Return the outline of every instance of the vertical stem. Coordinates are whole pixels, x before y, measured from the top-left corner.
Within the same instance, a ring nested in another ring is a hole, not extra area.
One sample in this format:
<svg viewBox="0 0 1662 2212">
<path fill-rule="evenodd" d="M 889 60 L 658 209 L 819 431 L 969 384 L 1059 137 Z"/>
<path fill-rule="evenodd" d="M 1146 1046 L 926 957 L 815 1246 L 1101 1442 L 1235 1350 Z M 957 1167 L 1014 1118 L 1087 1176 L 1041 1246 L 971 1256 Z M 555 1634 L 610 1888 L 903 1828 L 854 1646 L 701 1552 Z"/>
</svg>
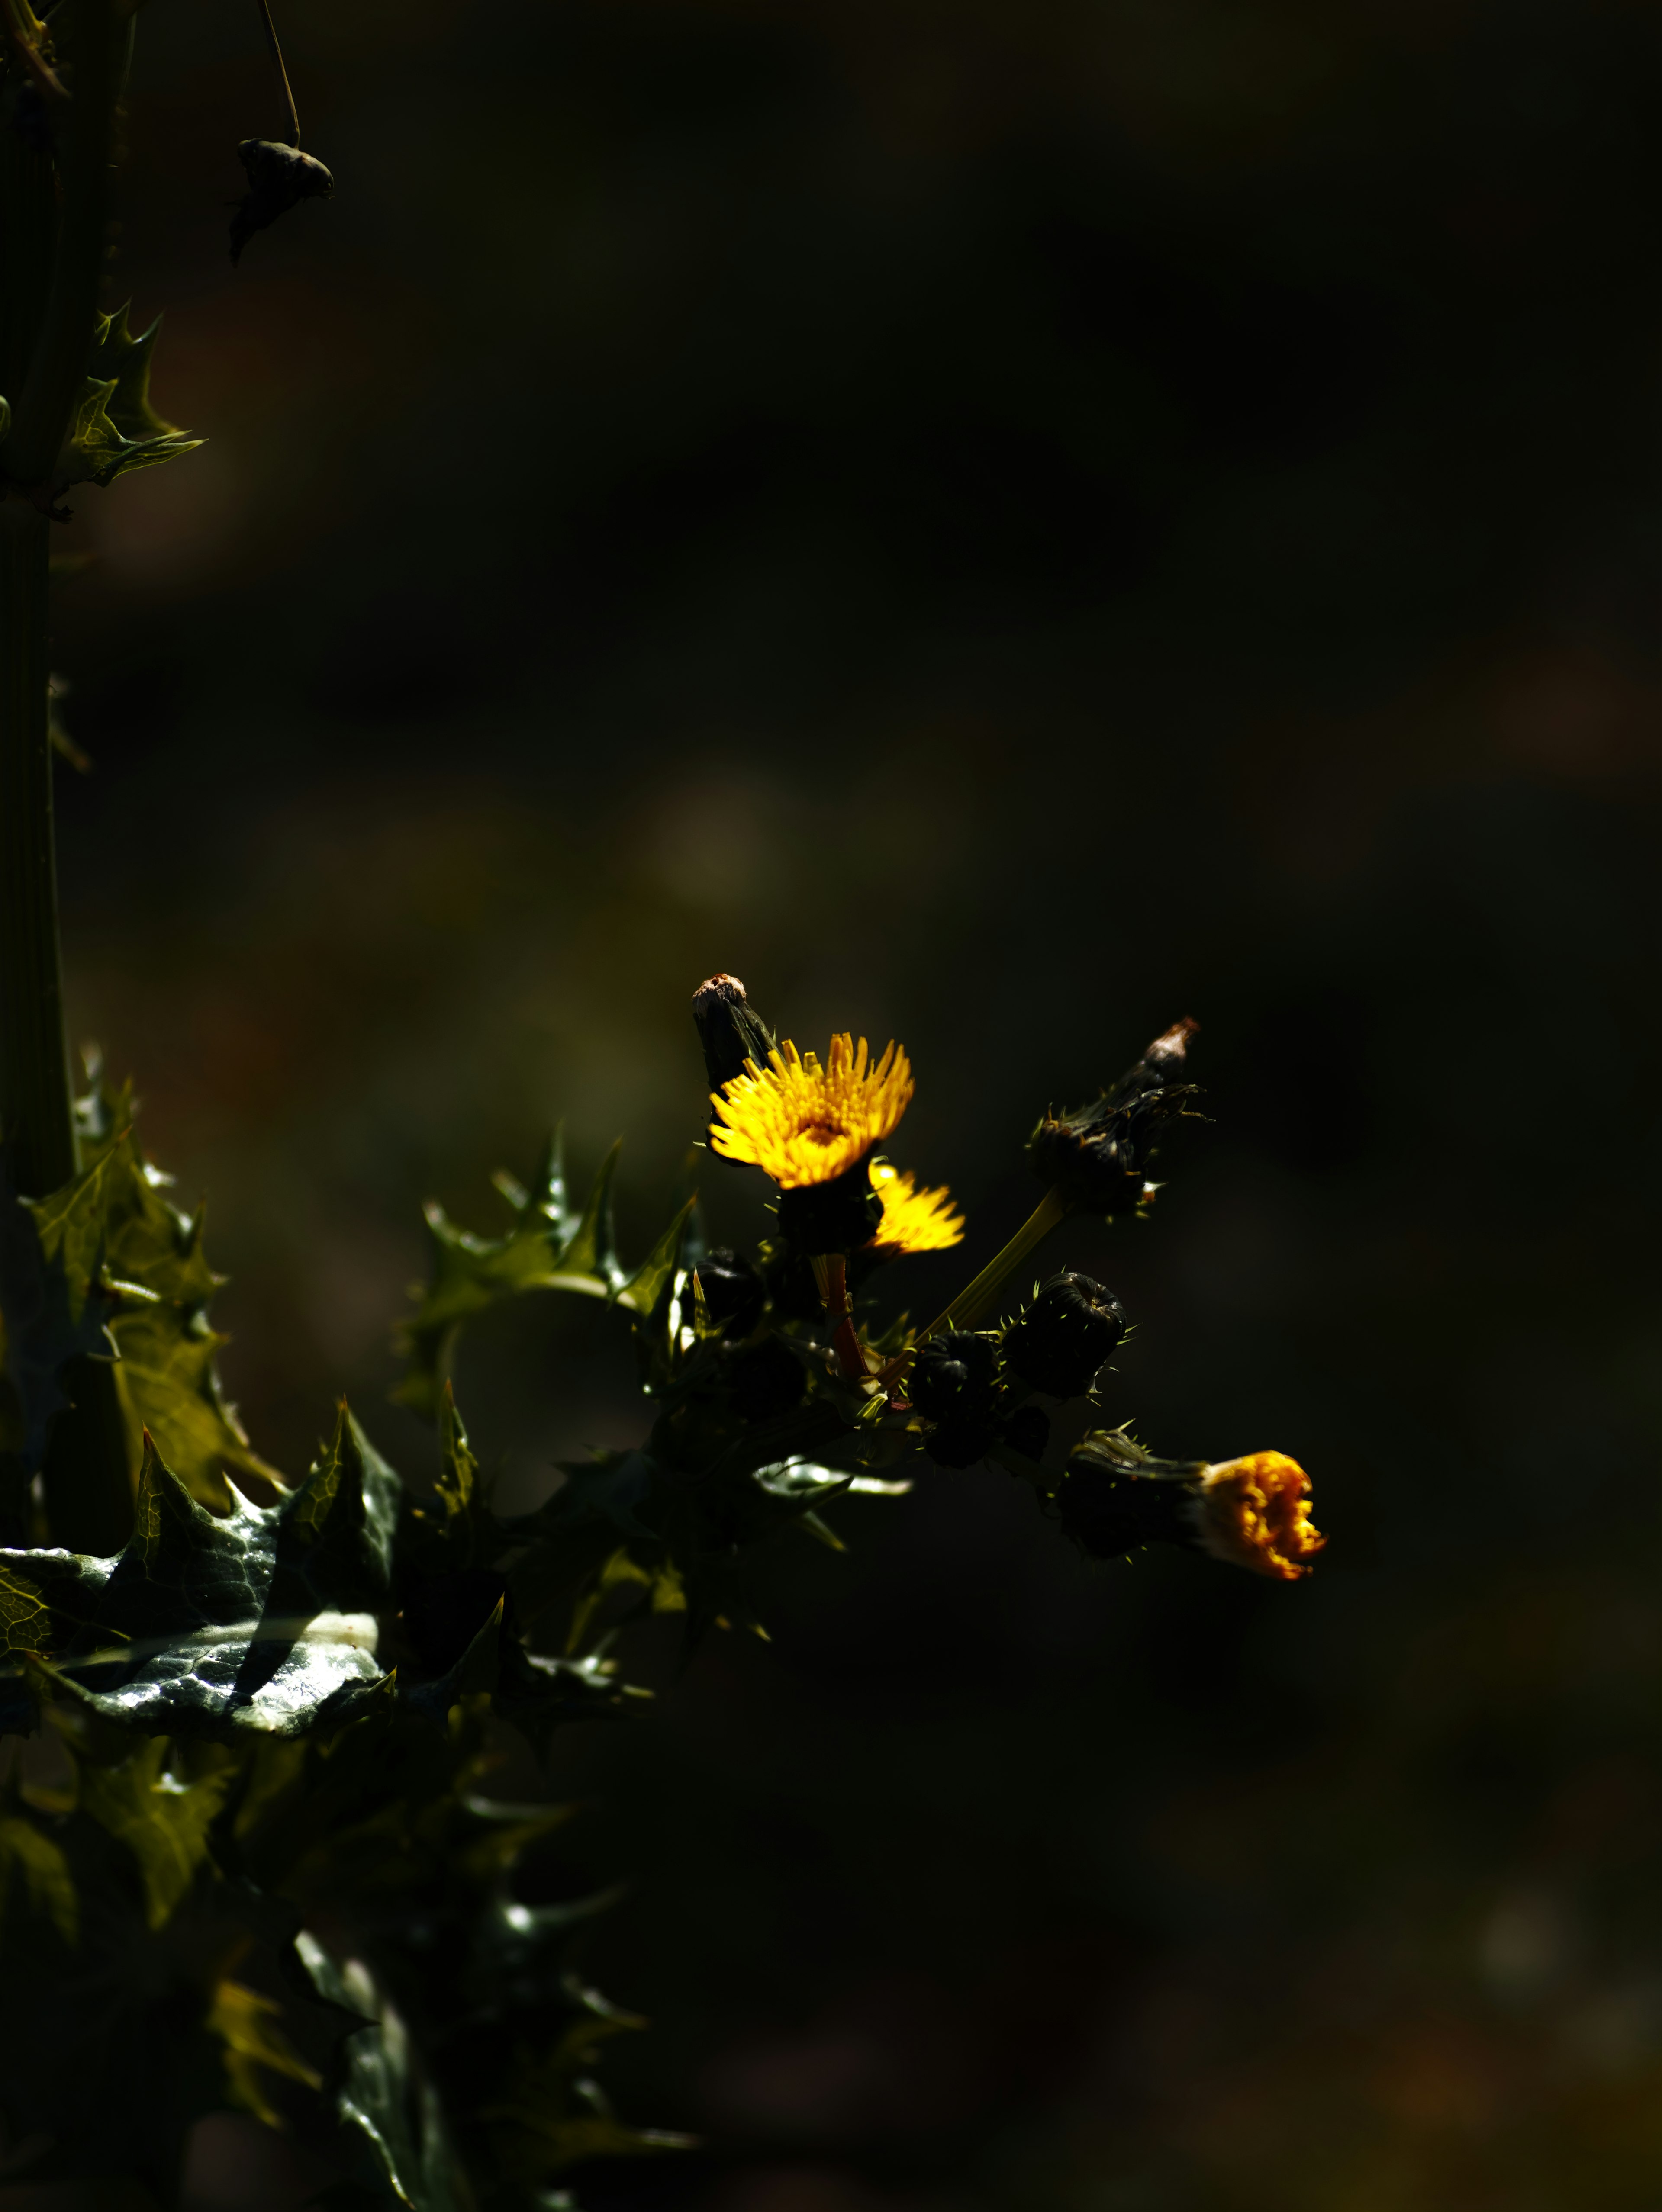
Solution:
<svg viewBox="0 0 1662 2212">
<path fill-rule="evenodd" d="M 66 1047 L 58 932 L 48 704 L 47 587 L 49 521 L 29 503 L 13 496 L 0 505 L 0 1128 L 8 1146 L 13 1185 L 21 1196 L 40 1197 L 70 1180 L 76 1167 L 72 1101 Z"/>
<path fill-rule="evenodd" d="M 864 1349 L 861 1344 L 853 1321 L 847 1290 L 845 1258 L 841 1254 L 826 1255 L 822 1262 L 827 1277 L 825 1295 L 827 1316 L 833 1326 L 833 1347 L 841 1373 L 849 1379 L 864 1379 L 870 1374 Z"/>
<path fill-rule="evenodd" d="M 58 121 L 60 216 L 50 284 L 20 393 L 14 386 L 12 422 L 0 455 L 4 472 L 16 486 L 34 487 L 50 479 L 87 373 L 107 239 L 114 107 L 125 41 L 115 27 L 111 0 L 74 0 L 68 39 L 73 65 L 72 94 Z"/>
<path fill-rule="evenodd" d="M 73 63 L 72 97 L 58 113 L 60 189 L 54 195 L 52 157 L 0 127 L 0 385 L 14 408 L 0 462 L 9 481 L 0 501 L 0 1123 L 13 1190 L 24 1198 L 44 1195 L 71 1179 L 77 1165 L 59 944 L 48 707 L 48 520 L 40 505 L 17 489 L 48 483 L 87 369 L 105 251 L 117 55 L 111 0 L 74 0 L 68 40 Z M 131 1492 L 125 1430 L 109 1364 L 76 1358 L 61 1376 L 70 1406 L 54 1423 L 42 1472 L 53 1537 L 76 1549 L 116 1550 L 131 1524 Z M 16 1520 L 17 1498 L 9 1493 L 7 1518 Z"/>
</svg>

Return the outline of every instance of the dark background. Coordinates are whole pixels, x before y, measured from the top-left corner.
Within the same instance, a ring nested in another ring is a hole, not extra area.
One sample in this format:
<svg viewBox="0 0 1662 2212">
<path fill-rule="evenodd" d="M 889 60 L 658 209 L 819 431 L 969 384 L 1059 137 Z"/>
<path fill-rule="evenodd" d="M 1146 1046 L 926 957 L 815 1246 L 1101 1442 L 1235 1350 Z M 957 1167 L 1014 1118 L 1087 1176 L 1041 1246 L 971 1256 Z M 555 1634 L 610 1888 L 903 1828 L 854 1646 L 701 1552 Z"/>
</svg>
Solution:
<svg viewBox="0 0 1662 2212">
<path fill-rule="evenodd" d="M 624 1131 L 624 1241 L 637 1254 L 667 1214 L 701 1105 L 688 993 L 725 966 L 804 1044 L 844 1026 L 907 1042 L 920 1080 L 900 1156 L 964 1200 L 969 1243 L 891 1290 L 928 1307 L 1009 1234 L 1033 1200 L 1019 1148 L 1038 1106 L 1079 1102 L 1178 1014 L 1194 1014 L 1212 1127 L 1182 1131 L 1154 1218 L 1051 1248 L 1102 1273 L 1138 1322 L 1107 1399 L 1157 1449 L 1217 1457 L 1273 1445 L 1311 1468 L 1330 1548 L 1311 1582 L 1275 1587 L 1184 1555 L 1092 1569 L 1001 1473 L 924 1474 L 911 1498 L 842 1508 L 849 1559 L 787 1542 L 759 1583 L 775 1641 L 641 1651 L 664 1693 L 644 1723 L 567 1740 L 554 1784 L 588 1801 L 570 1877 L 626 1875 L 631 1900 L 594 1929 L 587 1970 L 654 2022 L 608 2069 L 630 2118 L 698 2130 L 703 2153 L 594 2177 L 595 2204 L 800 2212 L 1618 2212 L 1656 2202 L 1653 2065 L 1662 2035 L 1654 1686 L 1656 767 L 1661 698 L 1662 27 L 1620 0 L 808 0 L 788 10 L 734 0 L 312 0 L 283 13 L 305 131 L 338 190 L 227 261 L 238 138 L 279 125 L 253 5 L 167 0 L 143 15 L 110 300 L 167 313 L 154 392 L 204 451 L 79 503 L 72 537 L 97 559 L 60 597 L 58 651 L 91 775 L 60 783 L 72 1018 L 139 1081 L 151 1150 L 211 1201 L 232 1384 L 259 1449 L 295 1474 L 343 1388 L 395 1462 L 422 1472 L 429 1442 L 384 1400 L 425 1195 L 494 1228 L 491 1167 L 527 1168 L 557 1111 L 584 1170 Z M 546 1303 L 479 1334 L 458 1380 L 477 1439 L 523 1498 L 560 1454 L 641 1432 L 606 1316 Z M 194 2183 L 210 2212 L 235 2178 L 223 2142 Z M 269 2161 L 239 2184 L 284 2201 Z M 728 1183 L 715 1226 L 751 1226 Z"/>
</svg>

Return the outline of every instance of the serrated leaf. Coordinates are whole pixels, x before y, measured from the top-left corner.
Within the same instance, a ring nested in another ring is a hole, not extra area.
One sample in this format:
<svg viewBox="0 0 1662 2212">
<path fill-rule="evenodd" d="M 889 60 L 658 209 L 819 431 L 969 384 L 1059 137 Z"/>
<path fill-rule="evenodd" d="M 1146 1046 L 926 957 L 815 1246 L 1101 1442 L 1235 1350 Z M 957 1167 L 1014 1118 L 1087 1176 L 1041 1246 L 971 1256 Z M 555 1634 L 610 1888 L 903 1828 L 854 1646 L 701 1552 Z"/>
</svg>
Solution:
<svg viewBox="0 0 1662 2212">
<path fill-rule="evenodd" d="M 645 1321 L 654 1313 L 679 1267 L 683 1243 L 697 1204 L 696 1198 L 690 1198 L 671 1222 L 648 1257 L 617 1292 L 617 1303 Z"/>
<path fill-rule="evenodd" d="M 216 1983 L 206 2020 L 210 2030 L 221 2037 L 224 2044 L 227 2086 L 232 2101 L 274 2129 L 282 2125 L 282 2118 L 267 2094 L 261 2078 L 262 2071 L 278 2073 L 316 2090 L 322 2086 L 322 2075 L 297 2053 L 281 2027 L 283 2008 L 278 2001 L 226 1978 Z"/>
<path fill-rule="evenodd" d="M 86 481 L 106 486 L 128 470 L 157 464 L 198 448 L 205 441 L 186 434 L 164 421 L 151 405 L 149 394 L 149 362 L 160 321 L 135 338 L 128 329 L 128 307 L 124 306 L 113 316 L 98 318 L 87 374 L 76 403 L 52 482 L 56 493 Z"/>
<path fill-rule="evenodd" d="M 82 1763 L 78 1795 L 79 1808 L 127 1847 L 137 1862 L 145 1895 L 147 1924 L 154 1932 L 165 1925 L 192 1884 L 206 1854 L 209 1828 L 222 1802 L 229 1776 L 224 1770 L 187 1784 L 174 1780 L 167 1771 L 167 1741 L 159 1738 L 143 1746 L 120 1765 L 111 1767 Z"/>
<path fill-rule="evenodd" d="M 471 2212 L 472 2196 L 434 2089 L 422 2072 L 403 2021 L 362 1961 L 350 1960 L 339 1966 L 308 1933 L 296 1937 L 295 1949 L 319 1996 L 366 2015 L 366 2025 L 345 2039 L 344 2075 L 333 2099 L 339 2118 L 355 2131 L 359 2148 L 356 2178 L 380 2204 L 409 2212 Z"/>
<path fill-rule="evenodd" d="M 3 1923 L 14 1879 L 21 1875 L 31 1911 L 49 1919 L 64 1943 L 73 1948 L 79 1937 L 79 1903 L 67 1859 L 60 1845 L 21 1810 L 0 1818 L 0 1919 Z"/>
<path fill-rule="evenodd" d="M 555 1133 L 533 1190 L 504 1176 L 496 1185 L 518 1217 L 506 1237 L 487 1240 L 458 1226 L 435 1203 L 425 1209 L 431 1256 L 431 1277 L 415 1312 L 398 1332 L 398 1344 L 410 1364 L 393 1400 L 430 1419 L 440 1416 L 444 1379 L 457 1333 L 465 1322 L 514 1297 L 550 1290 L 620 1302 L 634 1314 L 651 1312 L 675 1272 L 675 1254 L 691 1216 L 690 1202 L 633 1275 L 626 1275 L 617 1259 L 610 1190 L 621 1146 L 615 1143 L 601 1164 L 582 1213 L 574 1220 L 567 1207 L 558 1132 Z"/>
<path fill-rule="evenodd" d="M 544 2181 L 586 2160 L 598 2156 L 640 2154 L 692 2147 L 695 2138 L 667 2131 L 630 2128 L 614 2117 L 606 2099 L 585 2071 L 605 2040 L 646 2024 L 637 2016 L 624 2012 L 568 1974 L 561 1984 L 575 2014 L 552 2046 L 539 2055 L 521 2050 L 499 2095 L 479 2115 L 491 2129 L 493 2146 L 507 2175 L 524 2185 Z"/>
<path fill-rule="evenodd" d="M 155 1732 L 235 1739 L 247 1730 L 291 1736 L 347 1713 L 386 1677 L 374 1656 L 378 1631 L 373 1607 L 386 1599 L 389 1568 L 388 1493 L 397 1484 L 343 1407 L 338 1428 L 307 1484 L 267 1510 L 234 1494 L 231 1513 L 218 1518 L 198 1504 L 147 1438 L 131 1537 L 120 1553 L 104 1560 L 52 1550 L 0 1552 L 0 1572 L 23 1582 L 50 1613 L 49 1659 L 36 1668 L 27 1657 L 0 1663 L 0 1713 L 25 1711 L 33 1681 L 109 1720 Z"/>
<path fill-rule="evenodd" d="M 100 1161 L 49 1199 L 32 1203 L 16 1200 L 0 1147 L 0 1340 L 5 1360 L 9 1432 L 0 1443 L 17 1455 L 27 1474 L 39 1470 L 52 1418 L 67 1402 L 58 1378 L 65 1364 L 76 1357 L 108 1352 L 112 1347 L 107 1328 L 116 1304 L 99 1282 L 104 1252 L 107 1164 Z"/>
<path fill-rule="evenodd" d="M 68 431 L 52 477 L 52 492 L 58 494 L 87 481 L 106 489 L 118 476 L 131 469 L 156 465 L 198 449 L 205 441 L 176 433 L 135 440 L 124 436 L 108 410 L 118 396 L 117 380 L 85 378 L 71 412 Z"/>
<path fill-rule="evenodd" d="M 151 405 L 149 389 L 151 356 L 162 319 L 158 316 L 146 330 L 135 337 L 129 330 L 130 301 L 110 315 L 97 318 L 88 373 L 92 378 L 109 380 L 114 387 L 107 409 L 113 423 L 125 439 L 139 441 L 181 435 L 175 426 L 165 421 Z"/>
<path fill-rule="evenodd" d="M 7 1366 L 23 1410 L 26 1454 L 38 1463 L 50 1417 L 64 1402 L 57 1376 L 69 1357 L 113 1350 L 118 1358 L 117 1389 L 129 1431 L 131 1465 L 138 1464 L 142 1433 L 148 1427 L 168 1462 L 199 1500 L 223 1510 L 230 1504 L 226 1470 L 276 1483 L 277 1474 L 254 1452 L 221 1389 L 214 1357 L 222 1342 L 207 1318 L 208 1303 L 220 1284 L 204 1252 L 202 1212 L 187 1217 L 164 1196 L 167 1181 L 146 1162 L 133 1132 L 131 1091 L 113 1094 L 99 1086 L 76 1106 L 84 1167 L 68 1186 L 21 1209 L 34 1227 L 33 1262 L 27 1232 L 9 1234 L 0 1206 L 0 1305 L 7 1311 Z"/>
</svg>

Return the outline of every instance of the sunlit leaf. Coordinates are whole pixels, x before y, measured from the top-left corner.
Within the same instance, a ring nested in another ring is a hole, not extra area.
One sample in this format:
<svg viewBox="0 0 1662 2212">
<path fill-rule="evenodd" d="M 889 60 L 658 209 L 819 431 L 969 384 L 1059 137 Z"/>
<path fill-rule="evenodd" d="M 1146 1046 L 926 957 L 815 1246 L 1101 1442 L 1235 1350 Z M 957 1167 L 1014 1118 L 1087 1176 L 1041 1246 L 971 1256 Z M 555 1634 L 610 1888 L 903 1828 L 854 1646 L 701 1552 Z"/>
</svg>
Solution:
<svg viewBox="0 0 1662 2212">
<path fill-rule="evenodd" d="M 225 1770 L 186 1784 L 173 1779 L 167 1769 L 167 1742 L 159 1738 L 143 1746 L 121 1765 L 109 1767 L 83 1763 L 79 1780 L 79 1808 L 128 1848 L 137 1863 L 144 1893 L 148 1923 L 153 1930 L 163 1927 L 189 1888 L 207 1850 L 208 1830 L 222 1802 L 229 1775 Z"/>
<path fill-rule="evenodd" d="M 282 2125 L 281 2115 L 271 2100 L 260 2075 L 264 2070 L 298 2081 L 314 2090 L 322 2087 L 322 2075 L 295 2051 L 281 2025 L 283 2008 L 278 2001 L 228 1978 L 222 1978 L 216 1985 L 207 2019 L 209 2028 L 224 2041 L 227 2087 L 232 2101 L 271 2127 Z"/>
<path fill-rule="evenodd" d="M 366 2025 L 345 2039 L 344 2074 L 334 2100 L 339 2118 L 355 2132 L 358 2143 L 357 2179 L 382 2205 L 407 2208 L 407 2212 L 470 2212 L 472 2198 L 435 2092 L 421 2069 L 404 2022 L 363 1962 L 353 1958 L 338 1966 L 310 1935 L 297 1937 L 295 1948 L 320 1996 L 365 2015 Z"/>
<path fill-rule="evenodd" d="M 385 1677 L 376 1660 L 376 1607 L 387 1594 L 396 1480 L 344 1410 L 307 1483 L 268 1510 L 234 1495 L 231 1513 L 219 1518 L 199 1505 L 147 1441 L 131 1538 L 119 1555 L 101 1560 L 52 1550 L 0 1553 L 0 1572 L 26 1589 L 14 1602 L 42 1604 L 50 1618 L 46 1680 L 62 1694 L 109 1719 L 157 1732 L 234 1737 L 243 1729 L 292 1735 L 351 1711 L 356 1698 Z M 0 1667 L 0 1717 L 24 1711 L 30 1687 L 21 1662 Z"/>
<path fill-rule="evenodd" d="M 48 1919 L 65 1944 L 75 1947 L 79 1936 L 79 1903 L 67 1860 L 61 1845 L 21 1808 L 0 1816 L 0 1924 L 3 1920 L 15 1881 L 20 1877 L 30 1911 Z M 3 1937 L 0 1936 L 0 1954 L 3 1954 Z"/>
</svg>

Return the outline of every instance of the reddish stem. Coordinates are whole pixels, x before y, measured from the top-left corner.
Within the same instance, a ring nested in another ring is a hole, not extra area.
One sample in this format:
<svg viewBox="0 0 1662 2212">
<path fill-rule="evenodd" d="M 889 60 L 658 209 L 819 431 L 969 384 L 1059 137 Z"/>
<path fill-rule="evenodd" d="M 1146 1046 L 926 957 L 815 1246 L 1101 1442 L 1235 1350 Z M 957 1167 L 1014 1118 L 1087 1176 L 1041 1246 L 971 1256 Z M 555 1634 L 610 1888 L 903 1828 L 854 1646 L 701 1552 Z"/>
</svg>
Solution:
<svg viewBox="0 0 1662 2212">
<path fill-rule="evenodd" d="M 865 1381 L 869 1373 L 865 1348 L 861 1343 L 854 1326 L 847 1291 L 845 1259 L 841 1254 L 825 1255 L 826 1285 L 825 1300 L 827 1315 L 833 1326 L 832 1344 L 841 1373 L 846 1377 Z"/>
</svg>

